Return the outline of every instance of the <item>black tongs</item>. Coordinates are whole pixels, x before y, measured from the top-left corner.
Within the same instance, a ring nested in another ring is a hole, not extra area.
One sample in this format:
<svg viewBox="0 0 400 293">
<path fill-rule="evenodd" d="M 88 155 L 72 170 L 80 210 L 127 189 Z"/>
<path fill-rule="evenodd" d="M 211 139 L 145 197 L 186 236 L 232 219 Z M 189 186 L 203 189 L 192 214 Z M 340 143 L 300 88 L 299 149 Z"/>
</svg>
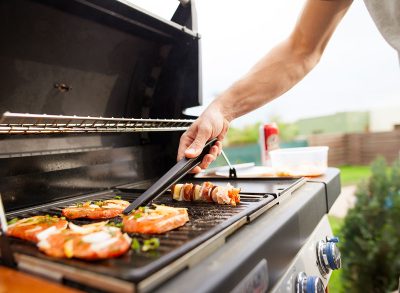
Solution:
<svg viewBox="0 0 400 293">
<path fill-rule="evenodd" d="M 214 138 L 207 143 L 198 157 L 190 159 L 184 158 L 178 162 L 165 174 L 140 196 L 123 211 L 124 214 L 129 214 L 132 210 L 136 209 L 141 206 L 147 204 L 154 199 L 165 192 L 167 189 L 178 181 L 183 177 L 191 170 L 195 167 L 200 164 L 205 155 L 208 154 L 211 148 L 218 139 Z"/>
</svg>

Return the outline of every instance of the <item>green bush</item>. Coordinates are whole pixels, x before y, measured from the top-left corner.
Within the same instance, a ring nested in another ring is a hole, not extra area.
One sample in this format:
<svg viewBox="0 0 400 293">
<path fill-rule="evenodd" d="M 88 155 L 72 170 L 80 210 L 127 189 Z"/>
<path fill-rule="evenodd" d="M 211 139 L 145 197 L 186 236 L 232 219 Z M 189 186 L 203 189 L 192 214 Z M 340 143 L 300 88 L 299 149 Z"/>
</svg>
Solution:
<svg viewBox="0 0 400 293">
<path fill-rule="evenodd" d="M 356 193 L 357 199 L 355 207 L 349 211 L 342 228 L 342 235 L 345 240 L 341 245 L 343 265 L 342 279 L 346 292 L 390 292 L 397 289 L 400 275 L 400 161 L 396 161 L 391 168 L 387 167 L 386 161 L 381 157 L 372 163 L 371 172 L 371 177 L 366 181 L 360 184 Z"/>
</svg>

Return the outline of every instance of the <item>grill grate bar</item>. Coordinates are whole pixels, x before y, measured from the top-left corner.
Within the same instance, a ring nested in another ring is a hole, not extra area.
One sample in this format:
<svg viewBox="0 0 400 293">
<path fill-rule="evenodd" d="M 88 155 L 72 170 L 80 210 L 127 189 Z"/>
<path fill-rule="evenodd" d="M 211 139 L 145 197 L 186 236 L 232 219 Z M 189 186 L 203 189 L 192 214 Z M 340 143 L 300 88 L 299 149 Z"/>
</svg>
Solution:
<svg viewBox="0 0 400 293">
<path fill-rule="evenodd" d="M 146 119 L 124 118 L 114 118 L 92 117 L 55 115 L 37 114 L 29 114 L 5 112 L 0 119 L 0 134 L 46 134 L 69 133 L 110 133 L 133 132 L 168 131 L 181 131 L 185 130 L 192 124 L 194 120 L 186 119 Z"/>
</svg>

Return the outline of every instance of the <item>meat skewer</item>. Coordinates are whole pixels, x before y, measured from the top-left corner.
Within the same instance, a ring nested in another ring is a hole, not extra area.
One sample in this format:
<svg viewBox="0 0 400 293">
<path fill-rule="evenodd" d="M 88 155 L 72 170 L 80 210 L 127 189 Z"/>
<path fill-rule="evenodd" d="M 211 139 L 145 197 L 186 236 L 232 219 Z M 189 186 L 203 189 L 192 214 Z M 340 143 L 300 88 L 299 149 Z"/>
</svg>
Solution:
<svg viewBox="0 0 400 293">
<path fill-rule="evenodd" d="M 209 182 L 205 182 L 201 185 L 189 183 L 172 185 L 171 191 L 174 200 L 181 201 L 197 201 L 214 202 L 220 204 L 229 204 L 236 207 L 236 204 L 240 203 L 240 194 L 239 196 L 240 189 L 235 188 L 228 183 L 226 186 L 216 186 Z"/>
</svg>

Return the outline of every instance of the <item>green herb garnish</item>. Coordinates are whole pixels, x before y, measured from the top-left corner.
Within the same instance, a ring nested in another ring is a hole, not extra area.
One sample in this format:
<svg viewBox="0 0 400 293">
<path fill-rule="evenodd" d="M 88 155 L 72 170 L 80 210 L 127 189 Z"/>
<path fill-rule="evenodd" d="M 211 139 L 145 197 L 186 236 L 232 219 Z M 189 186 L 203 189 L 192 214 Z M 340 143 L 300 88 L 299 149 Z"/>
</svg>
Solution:
<svg viewBox="0 0 400 293">
<path fill-rule="evenodd" d="M 146 252 L 148 251 L 157 249 L 160 245 L 160 242 L 158 238 L 151 238 L 143 241 L 142 251 Z"/>
<path fill-rule="evenodd" d="M 20 220 L 18 218 L 14 218 L 8 222 L 8 225 L 10 225 L 14 224 L 18 221 Z"/>
<path fill-rule="evenodd" d="M 59 218 L 62 220 L 66 220 L 66 217 L 63 216 Z"/>
<path fill-rule="evenodd" d="M 141 217 L 142 217 L 142 213 L 135 213 L 134 216 L 135 219 L 137 219 Z"/>
<path fill-rule="evenodd" d="M 42 223 L 50 225 L 54 223 L 59 221 L 59 218 L 57 216 L 53 216 L 46 214 L 48 215 L 46 215 L 41 218 L 40 219 L 37 223 Z"/>
<path fill-rule="evenodd" d="M 150 207 L 144 206 L 146 207 L 140 207 L 137 209 L 141 212 L 142 212 L 146 213 L 149 208 Z"/>
<path fill-rule="evenodd" d="M 114 199 L 119 200 L 121 200 L 121 196 L 117 196 L 119 195 L 115 196 L 114 195 Z"/>
<path fill-rule="evenodd" d="M 137 253 L 141 252 L 140 251 L 141 246 L 137 238 L 132 238 L 131 249 L 135 251 Z"/>
<path fill-rule="evenodd" d="M 94 202 L 94 204 L 100 207 L 101 207 L 105 204 L 104 203 L 103 201 L 98 201 Z"/>
<path fill-rule="evenodd" d="M 123 227 L 123 223 L 121 222 L 116 222 L 118 223 L 112 222 L 110 222 L 106 225 L 109 226 L 121 228 Z"/>
<path fill-rule="evenodd" d="M 77 208 L 78 207 L 83 207 L 83 203 L 81 202 L 79 202 L 75 204 Z"/>
</svg>

